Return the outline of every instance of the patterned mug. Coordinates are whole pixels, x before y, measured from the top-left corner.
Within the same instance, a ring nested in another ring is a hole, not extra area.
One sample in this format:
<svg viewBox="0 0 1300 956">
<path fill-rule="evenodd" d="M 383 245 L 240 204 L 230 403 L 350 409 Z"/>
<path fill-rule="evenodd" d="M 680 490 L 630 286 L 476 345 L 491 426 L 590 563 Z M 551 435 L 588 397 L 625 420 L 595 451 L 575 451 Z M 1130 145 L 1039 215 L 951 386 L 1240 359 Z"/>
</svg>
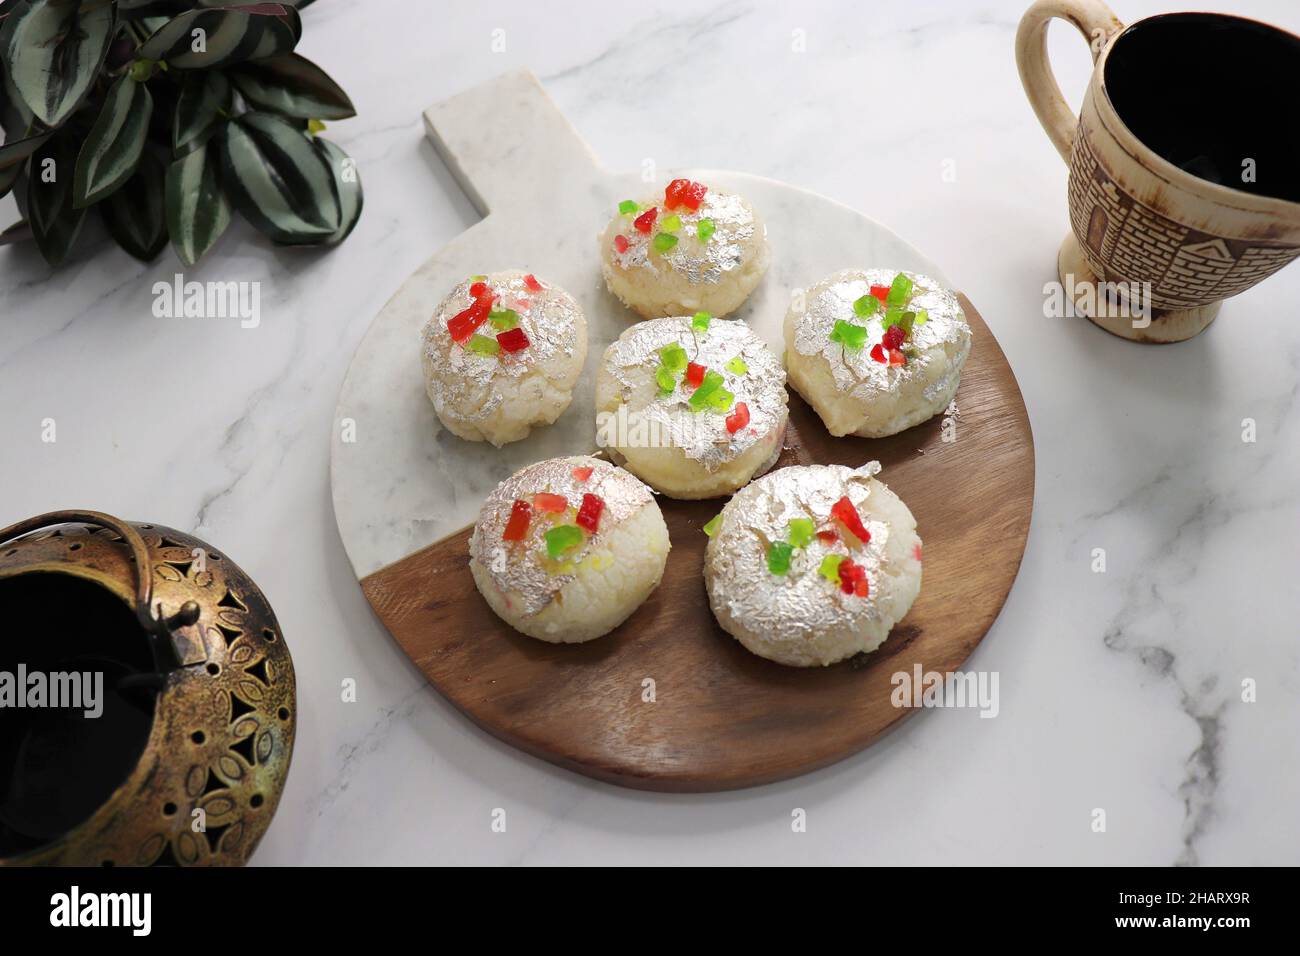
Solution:
<svg viewBox="0 0 1300 956">
<path fill-rule="evenodd" d="M 1126 28 L 1100 0 L 1037 0 L 1022 17 L 1016 40 L 1017 61 L 1023 87 L 1045 131 L 1069 166 L 1068 201 L 1071 227 L 1057 258 L 1064 293 L 1092 322 L 1117 335 L 1138 341 L 1173 342 L 1193 337 L 1211 323 L 1224 299 L 1247 290 L 1300 255 L 1300 176 L 1295 172 L 1296 136 L 1282 109 L 1300 89 L 1300 38 L 1253 20 L 1220 14 L 1182 13 L 1151 17 Z M 1047 26 L 1054 17 L 1071 22 L 1089 42 L 1095 67 L 1076 122 L 1052 74 L 1046 51 Z"/>
</svg>

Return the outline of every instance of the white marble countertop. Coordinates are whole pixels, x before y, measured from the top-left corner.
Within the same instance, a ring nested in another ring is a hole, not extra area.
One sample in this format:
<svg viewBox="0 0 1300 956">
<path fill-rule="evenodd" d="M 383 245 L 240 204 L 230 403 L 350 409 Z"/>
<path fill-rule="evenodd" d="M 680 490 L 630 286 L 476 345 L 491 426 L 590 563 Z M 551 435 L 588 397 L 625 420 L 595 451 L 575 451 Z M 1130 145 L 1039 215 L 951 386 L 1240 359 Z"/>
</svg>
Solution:
<svg viewBox="0 0 1300 956">
<path fill-rule="evenodd" d="M 151 285 L 181 269 L 170 253 L 145 268 L 89 231 L 69 266 L 52 275 L 32 249 L 0 249 L 0 523 L 61 507 L 89 507 L 186 529 L 220 546 L 254 576 L 272 601 L 295 659 L 299 693 L 298 740 L 286 793 L 254 863 L 869 863 L 1300 864 L 1300 589 L 1295 586 L 1300 525 L 1300 327 L 1291 325 L 1300 284 L 1296 266 L 1231 302 L 1206 334 L 1178 346 L 1144 347 L 1117 340 L 1081 320 L 1043 318 L 1043 291 L 1066 229 L 1065 170 L 1020 92 L 1011 43 L 1023 0 L 800 4 L 592 3 L 564 18 L 534 3 L 322 2 L 307 9 L 301 52 L 323 64 L 351 94 L 361 114 L 330 132 L 359 162 L 367 207 L 355 234 L 333 253 L 275 250 L 241 222 L 187 279 L 262 280 L 262 323 L 153 317 Z M 1037 503 L 1023 568 L 1000 619 L 967 666 L 1000 673 L 1000 715 L 988 721 L 969 709 L 922 713 L 867 752 L 804 778 L 739 793 L 659 796 L 598 784 L 517 753 L 471 725 L 430 689 L 372 615 L 346 561 L 331 512 L 327 463 L 336 397 L 354 347 L 385 300 L 434 250 L 478 220 L 424 135 L 420 112 L 431 103 L 506 70 L 529 66 L 608 168 L 732 167 L 820 192 L 884 222 L 935 260 L 980 308 L 1019 377 L 1037 443 Z M 1063 88 L 1077 106 L 1089 71 L 1085 44 L 1061 25 L 1050 38 Z M 1300 13 L 1289 0 L 1220 0 L 1217 6 L 1300 30 Z M 1172 7 L 1147 0 L 1116 0 L 1128 20 Z M 358 701 L 340 702 L 343 679 L 356 679 Z M 1093 548 L 1106 549 L 1107 572 L 1092 572 Z M 57 421 L 57 442 L 40 440 L 45 418 Z M 1092 831 L 1093 808 L 1107 811 L 1106 833 Z M 1244 418 L 1257 422 L 1257 442 L 1241 441 Z M 806 810 L 807 832 L 792 832 L 793 809 Z M 1245 678 L 1257 682 L 1257 702 L 1241 701 Z M 791 50 L 794 30 L 805 30 L 806 52 Z M 505 833 L 491 827 L 496 809 L 506 810 Z M 492 53 L 494 30 L 504 30 L 505 51 Z M 6 198 L 0 224 L 17 217 Z"/>
</svg>

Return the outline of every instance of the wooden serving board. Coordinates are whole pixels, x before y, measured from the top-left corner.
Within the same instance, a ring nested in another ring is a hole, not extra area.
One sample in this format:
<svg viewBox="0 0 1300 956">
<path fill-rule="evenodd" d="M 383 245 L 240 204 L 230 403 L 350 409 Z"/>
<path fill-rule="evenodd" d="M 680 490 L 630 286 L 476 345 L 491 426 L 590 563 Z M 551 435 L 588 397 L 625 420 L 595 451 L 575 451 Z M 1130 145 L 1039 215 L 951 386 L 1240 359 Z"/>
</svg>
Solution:
<svg viewBox="0 0 1300 956">
<path fill-rule="evenodd" d="M 673 544 L 662 584 L 617 631 L 583 645 L 551 645 L 520 635 L 495 616 L 477 592 L 468 568 L 468 525 L 489 489 L 524 463 L 594 450 L 594 410 L 585 384 L 560 422 L 502 450 L 460 440 L 441 430 L 423 393 L 418 360 L 419 327 L 443 294 L 465 275 L 521 266 L 570 289 L 587 312 L 591 342 L 584 380 L 588 385 L 606 344 L 633 320 L 601 284 L 593 239 L 617 200 L 644 192 L 636 177 L 603 171 L 529 74 L 512 74 L 439 105 L 425 114 L 431 136 L 487 218 L 433 257 L 389 302 L 359 347 L 339 400 L 338 420 L 355 426 L 352 442 L 336 433 L 331 456 L 332 487 L 341 536 L 367 598 L 398 644 L 438 690 L 482 728 L 522 750 L 581 773 L 621 785 L 667 791 L 723 790 L 771 782 L 825 766 L 865 747 L 912 712 L 889 702 L 896 671 L 957 671 L 992 625 L 1015 579 L 1027 537 L 1034 489 L 1034 451 L 1028 418 L 1013 374 L 987 325 L 963 296 L 974 339 L 956 399 L 955 441 L 944 441 L 942 417 L 885 440 L 835 439 L 795 393 L 781 466 L 803 463 L 882 464 L 881 479 L 909 504 L 925 545 L 921 596 L 881 649 L 828 668 L 795 670 L 755 657 L 715 624 L 703 583 L 704 525 L 725 501 L 683 502 L 659 498 Z M 792 290 L 844 267 L 890 267 L 924 272 L 945 281 L 940 269 L 885 228 L 825 198 L 757 177 L 711 171 L 697 177 L 747 195 L 767 220 L 774 261 L 768 275 L 739 314 L 780 352 L 780 324 Z M 485 131 L 483 115 L 503 117 Z M 518 169 L 521 154 L 534 168 Z"/>
</svg>

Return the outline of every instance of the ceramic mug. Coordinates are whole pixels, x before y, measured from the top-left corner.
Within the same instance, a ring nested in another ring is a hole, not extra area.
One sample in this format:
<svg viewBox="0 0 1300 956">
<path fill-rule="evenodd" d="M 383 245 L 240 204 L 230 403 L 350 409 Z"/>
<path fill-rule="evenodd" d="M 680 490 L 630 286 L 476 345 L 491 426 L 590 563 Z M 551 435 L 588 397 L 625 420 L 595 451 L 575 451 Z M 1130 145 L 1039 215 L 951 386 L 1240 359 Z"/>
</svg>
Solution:
<svg viewBox="0 0 1300 956">
<path fill-rule="evenodd" d="M 1183 13 L 1150 17 L 1126 28 L 1100 0 L 1037 0 L 1022 17 L 1016 40 L 1017 63 L 1024 89 L 1045 131 L 1069 166 L 1068 201 L 1071 227 L 1057 258 L 1064 291 L 1085 315 L 1106 330 L 1134 341 L 1174 342 L 1195 336 L 1215 318 L 1223 299 L 1247 290 L 1300 255 L 1300 174 L 1296 173 L 1292 94 L 1300 92 L 1300 38 L 1253 20 L 1218 14 Z M 1047 62 L 1046 34 L 1053 17 L 1071 22 L 1089 42 L 1094 68 L 1077 121 L 1064 99 Z M 1118 293 L 1122 308 L 1106 308 L 1099 283 Z"/>
</svg>

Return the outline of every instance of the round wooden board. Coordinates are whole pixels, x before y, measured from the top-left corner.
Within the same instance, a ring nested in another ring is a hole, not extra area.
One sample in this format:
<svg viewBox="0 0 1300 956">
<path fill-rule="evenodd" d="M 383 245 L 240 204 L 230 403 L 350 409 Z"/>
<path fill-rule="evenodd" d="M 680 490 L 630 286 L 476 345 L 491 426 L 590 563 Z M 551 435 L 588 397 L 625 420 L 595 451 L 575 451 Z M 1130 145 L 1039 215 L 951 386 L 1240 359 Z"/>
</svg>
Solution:
<svg viewBox="0 0 1300 956">
<path fill-rule="evenodd" d="M 958 671 L 994 621 L 1017 574 L 1029 527 L 1034 485 L 1034 456 L 1029 423 L 1017 384 L 997 343 L 971 304 L 962 298 L 975 338 L 958 394 L 954 441 L 945 442 L 940 418 L 885 440 L 833 439 L 799 396 L 791 395 L 791 424 L 780 466 L 813 462 L 858 465 L 875 458 L 883 464 L 882 478 L 912 509 L 924 542 L 924 585 L 913 608 L 878 651 L 823 669 L 792 669 L 755 657 L 717 626 L 708 605 L 702 574 L 705 539 L 701 526 L 720 509 L 720 501 L 686 502 L 660 498 L 673 545 L 662 585 L 624 625 L 605 637 L 583 645 L 550 645 L 522 636 L 494 615 L 475 589 L 467 564 L 468 528 L 362 579 L 365 596 L 405 652 L 440 692 L 485 730 L 531 754 L 596 778 L 632 787 L 670 791 L 723 790 L 765 783 L 807 772 L 856 753 L 914 711 L 891 704 L 891 676 L 899 671 Z M 654 702 L 644 700 L 645 680 L 654 680 Z"/>
<path fill-rule="evenodd" d="M 833 439 L 798 395 L 791 394 L 791 421 L 780 465 L 880 460 L 883 479 L 911 507 L 924 542 L 924 582 L 916 604 L 878 651 L 822 670 L 789 669 L 753 656 L 718 628 L 708 606 L 702 575 L 704 524 L 724 503 L 659 500 L 673 541 L 664 581 L 620 629 L 586 645 L 549 645 L 520 635 L 496 618 L 476 590 L 468 568 L 466 524 L 494 484 L 526 463 L 594 448 L 591 384 L 601 353 L 633 318 L 602 286 L 592 235 L 618 200 L 646 190 L 636 174 L 613 174 L 601 168 L 532 76 L 511 73 L 437 105 L 425 114 L 431 138 L 487 218 L 439 250 L 392 298 L 358 347 L 340 396 L 331 457 L 331 484 L 341 537 L 369 602 L 399 645 L 438 690 L 482 728 L 520 749 L 583 774 L 627 786 L 668 791 L 722 790 L 770 782 L 825 766 L 865 747 L 912 712 L 890 704 L 891 676 L 900 671 L 957 671 L 992 625 L 1016 576 L 1028 532 L 1034 485 L 1034 452 L 1028 419 L 1014 376 L 986 324 L 963 297 L 974 340 L 956 400 L 955 441 L 944 442 L 942 417 L 885 440 Z M 423 393 L 418 356 L 419 328 L 437 301 L 464 275 L 523 266 L 575 293 L 587 314 L 590 340 L 587 366 L 569 410 L 557 423 L 503 449 L 462 441 L 441 430 Z M 846 266 L 909 269 L 944 279 L 938 267 L 886 228 L 851 209 L 788 185 L 732 172 L 678 172 L 749 197 L 766 218 L 774 261 L 766 277 L 735 318 L 747 322 L 778 351 L 790 291 Z M 646 680 L 653 680 L 654 701 L 645 700 Z"/>
</svg>

